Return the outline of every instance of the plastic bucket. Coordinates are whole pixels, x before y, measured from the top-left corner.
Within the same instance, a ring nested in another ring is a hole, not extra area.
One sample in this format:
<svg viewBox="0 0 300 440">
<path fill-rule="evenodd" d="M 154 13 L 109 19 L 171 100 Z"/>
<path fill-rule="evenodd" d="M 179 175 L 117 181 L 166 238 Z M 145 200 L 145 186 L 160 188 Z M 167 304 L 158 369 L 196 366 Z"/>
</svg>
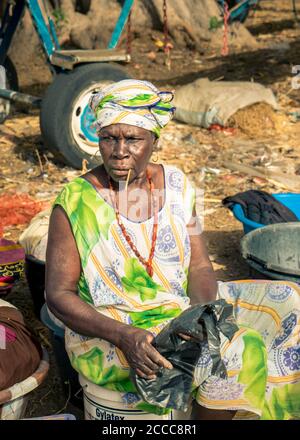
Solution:
<svg viewBox="0 0 300 440">
<path fill-rule="evenodd" d="M 157 415 L 132 408 L 132 405 L 124 403 L 121 398 L 121 394 L 117 392 L 108 390 L 92 383 L 80 375 L 79 376 L 79 381 L 83 388 L 84 400 L 84 412 L 85 420 L 176 420 L 185 420 L 189 419 L 190 412 L 186 413 L 179 411 L 173 411 L 169 414 L 165 415 Z"/>
<path fill-rule="evenodd" d="M 44 380 L 48 372 L 49 368 L 49 361 L 48 354 L 44 348 L 43 350 L 43 357 L 37 370 L 29 377 L 23 381 L 14 385 L 8 389 L 0 391 L 0 420 L 14 420 L 22 418 L 24 416 L 28 399 L 29 397 L 29 393 L 39 386 Z"/>
<path fill-rule="evenodd" d="M 28 396 L 22 396 L 18 398 L 6 403 L 1 406 L 0 407 L 0 420 L 15 420 L 20 419 L 24 417 L 27 406 L 28 400 Z"/>
</svg>

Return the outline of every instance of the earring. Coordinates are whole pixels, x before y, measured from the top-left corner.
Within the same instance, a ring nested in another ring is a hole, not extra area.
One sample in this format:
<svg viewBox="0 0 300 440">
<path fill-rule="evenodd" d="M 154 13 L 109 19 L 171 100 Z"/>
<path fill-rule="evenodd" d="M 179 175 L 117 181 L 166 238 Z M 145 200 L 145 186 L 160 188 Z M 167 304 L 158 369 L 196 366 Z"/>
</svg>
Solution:
<svg viewBox="0 0 300 440">
<path fill-rule="evenodd" d="M 91 158 L 93 161 L 93 159 L 97 159 L 97 157 L 101 160 L 102 158 L 100 150 L 97 149 L 95 153 L 94 153 Z"/>
<path fill-rule="evenodd" d="M 155 152 L 156 154 L 156 158 L 155 160 L 152 156 L 152 161 L 156 163 L 157 161 L 158 163 L 158 156 L 157 152 Z"/>
</svg>

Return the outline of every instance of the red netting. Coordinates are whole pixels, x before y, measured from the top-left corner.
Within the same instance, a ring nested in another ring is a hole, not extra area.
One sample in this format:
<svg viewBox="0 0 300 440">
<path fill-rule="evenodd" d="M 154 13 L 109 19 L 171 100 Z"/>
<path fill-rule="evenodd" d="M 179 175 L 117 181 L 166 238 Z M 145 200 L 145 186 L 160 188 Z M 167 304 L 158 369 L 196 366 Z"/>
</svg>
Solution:
<svg viewBox="0 0 300 440">
<path fill-rule="evenodd" d="M 26 224 L 39 212 L 44 208 L 44 203 L 33 199 L 29 195 L 25 194 L 10 193 L 0 196 L 0 238 L 3 234 L 4 227 L 16 225 Z"/>
</svg>

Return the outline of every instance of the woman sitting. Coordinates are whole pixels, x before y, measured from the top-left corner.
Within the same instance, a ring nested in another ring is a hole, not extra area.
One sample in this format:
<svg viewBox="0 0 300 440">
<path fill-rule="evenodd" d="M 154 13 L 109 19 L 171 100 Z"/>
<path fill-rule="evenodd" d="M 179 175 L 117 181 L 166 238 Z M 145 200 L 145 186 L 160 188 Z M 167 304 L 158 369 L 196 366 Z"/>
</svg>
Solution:
<svg viewBox="0 0 300 440">
<path fill-rule="evenodd" d="M 292 283 L 262 281 L 217 283 L 201 233 L 195 210 L 195 191 L 183 173 L 173 166 L 150 163 L 151 155 L 156 148 L 161 129 L 170 121 L 175 110 L 171 103 L 173 96 L 171 92 L 159 92 L 149 81 L 125 80 L 106 87 L 91 97 L 91 107 L 95 113 L 99 139 L 99 146 L 103 164 L 66 185 L 57 199 L 51 216 L 48 240 L 46 290 L 48 307 L 66 326 L 66 347 L 73 367 L 88 380 L 102 387 L 120 392 L 125 402 L 129 394 L 139 409 L 144 407 L 129 377 L 129 367 L 143 378 L 155 378 L 159 368 L 172 368 L 171 364 L 151 344 L 155 336 L 171 320 L 191 305 L 213 301 L 219 297 L 233 305 L 239 329 L 230 343 L 226 338 L 222 339 L 222 358 L 227 368 L 228 380 L 211 375 L 212 358 L 205 348 L 195 370 L 193 419 L 232 419 L 236 410 L 245 409 L 268 419 L 286 419 L 300 416 L 299 287 Z M 152 407 L 151 412 L 158 412 L 161 408 Z"/>
</svg>

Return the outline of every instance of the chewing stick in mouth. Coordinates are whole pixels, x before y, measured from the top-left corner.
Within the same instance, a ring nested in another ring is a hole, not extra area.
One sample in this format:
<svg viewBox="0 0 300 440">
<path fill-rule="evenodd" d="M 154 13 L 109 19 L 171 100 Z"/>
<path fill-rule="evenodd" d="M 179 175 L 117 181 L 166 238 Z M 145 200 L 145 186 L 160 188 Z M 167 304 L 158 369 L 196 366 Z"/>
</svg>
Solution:
<svg viewBox="0 0 300 440">
<path fill-rule="evenodd" d="M 131 170 L 130 168 L 127 176 L 125 187 L 125 190 L 127 190 L 128 185 L 131 172 Z"/>
</svg>

